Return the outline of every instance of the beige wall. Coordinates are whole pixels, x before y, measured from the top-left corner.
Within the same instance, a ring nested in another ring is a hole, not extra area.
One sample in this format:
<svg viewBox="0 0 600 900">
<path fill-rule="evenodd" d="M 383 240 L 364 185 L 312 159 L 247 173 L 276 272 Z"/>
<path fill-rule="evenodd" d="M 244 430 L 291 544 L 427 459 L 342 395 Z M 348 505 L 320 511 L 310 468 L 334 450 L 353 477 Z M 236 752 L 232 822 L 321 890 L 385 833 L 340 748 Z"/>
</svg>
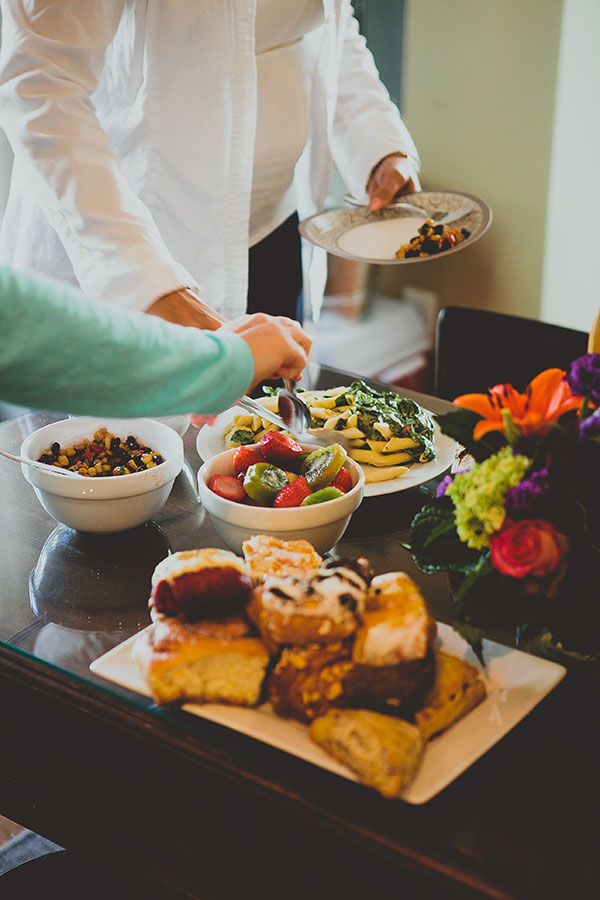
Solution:
<svg viewBox="0 0 600 900">
<path fill-rule="evenodd" d="M 414 286 L 436 292 L 440 305 L 457 304 L 493 309 L 539 318 L 545 242 L 545 229 L 563 0 L 406 0 L 405 75 L 403 114 L 422 156 L 423 188 L 463 190 L 483 197 L 493 209 L 494 221 L 486 235 L 470 249 L 430 264 L 387 268 L 378 273 L 379 287 L 386 292 L 400 295 L 406 287 Z"/>
</svg>

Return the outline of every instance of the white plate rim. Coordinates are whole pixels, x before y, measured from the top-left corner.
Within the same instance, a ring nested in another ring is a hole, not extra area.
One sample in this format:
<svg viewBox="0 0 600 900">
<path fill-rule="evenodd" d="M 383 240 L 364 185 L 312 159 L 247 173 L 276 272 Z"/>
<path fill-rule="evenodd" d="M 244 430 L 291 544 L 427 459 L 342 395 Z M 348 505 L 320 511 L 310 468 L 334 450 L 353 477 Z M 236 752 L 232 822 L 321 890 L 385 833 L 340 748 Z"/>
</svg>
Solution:
<svg viewBox="0 0 600 900">
<path fill-rule="evenodd" d="M 418 806 L 430 800 L 464 772 L 523 719 L 565 677 L 566 669 L 560 664 L 484 639 L 483 651 L 487 667 L 482 673 L 488 693 L 484 701 L 446 731 L 428 742 L 422 764 L 413 782 L 403 793 L 401 800 Z M 306 726 L 296 721 L 275 716 L 268 703 L 255 709 L 215 704 L 189 704 L 182 707 L 185 711 L 229 728 L 295 756 L 354 782 L 359 780 L 351 771 L 331 757 L 311 740 Z M 131 649 L 139 634 L 135 634 L 90 663 L 91 673 L 147 697 L 151 696 L 131 655 Z M 438 622 L 437 646 L 447 652 L 465 659 L 482 671 L 478 661 L 466 642 L 447 624 Z"/>
<path fill-rule="evenodd" d="M 365 483 L 364 498 L 384 495 L 408 489 L 426 483 L 449 469 L 453 462 L 459 445 L 451 438 L 441 432 L 438 424 L 434 420 L 436 455 L 436 459 L 426 463 L 415 463 L 402 475 L 390 481 Z M 223 429 L 238 414 L 245 414 L 246 410 L 234 406 L 219 415 L 212 425 L 204 425 L 200 428 L 196 437 L 196 451 L 204 463 L 225 449 L 222 436 Z M 436 414 L 422 407 L 432 418 Z"/>
<path fill-rule="evenodd" d="M 493 220 L 493 215 L 489 206 L 479 197 L 473 194 L 461 191 L 426 190 L 403 196 L 399 202 L 409 202 L 422 209 L 444 208 L 450 204 L 449 212 L 454 202 L 468 200 L 474 208 L 458 220 L 454 220 L 451 224 L 457 227 L 467 227 L 471 232 L 470 237 L 449 250 L 430 256 L 400 259 L 394 258 L 374 258 L 350 253 L 342 249 L 338 243 L 340 237 L 352 228 L 371 222 L 411 216 L 410 212 L 400 206 L 390 206 L 374 213 L 364 206 L 336 209 L 325 209 L 304 219 L 298 225 L 300 233 L 306 240 L 336 256 L 377 265 L 403 265 L 428 262 L 445 258 L 471 246 L 487 232 Z"/>
</svg>

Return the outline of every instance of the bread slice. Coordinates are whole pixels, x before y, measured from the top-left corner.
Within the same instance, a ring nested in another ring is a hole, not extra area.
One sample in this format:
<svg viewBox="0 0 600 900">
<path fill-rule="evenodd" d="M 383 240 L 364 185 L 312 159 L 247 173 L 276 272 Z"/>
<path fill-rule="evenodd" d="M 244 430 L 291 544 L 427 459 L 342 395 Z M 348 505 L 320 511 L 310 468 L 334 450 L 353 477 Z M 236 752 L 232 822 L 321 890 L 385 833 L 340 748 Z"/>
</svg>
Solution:
<svg viewBox="0 0 600 900">
<path fill-rule="evenodd" d="M 163 618 L 142 631 L 133 646 L 132 655 L 147 683 L 153 699 L 159 704 L 167 704 L 179 701 L 216 702 L 247 706 L 256 705 L 259 701 L 269 659 L 269 655 L 261 639 L 249 635 L 247 623 L 240 618 L 211 622 L 185 624 L 175 619 Z"/>
<path fill-rule="evenodd" d="M 337 760 L 346 765 L 366 784 L 372 787 L 385 797 L 391 798 L 400 796 L 405 788 L 411 783 L 421 763 L 425 742 L 418 728 L 406 721 L 367 710 L 345 710 L 336 708 L 313 720 L 309 728 L 311 738 Z"/>
</svg>

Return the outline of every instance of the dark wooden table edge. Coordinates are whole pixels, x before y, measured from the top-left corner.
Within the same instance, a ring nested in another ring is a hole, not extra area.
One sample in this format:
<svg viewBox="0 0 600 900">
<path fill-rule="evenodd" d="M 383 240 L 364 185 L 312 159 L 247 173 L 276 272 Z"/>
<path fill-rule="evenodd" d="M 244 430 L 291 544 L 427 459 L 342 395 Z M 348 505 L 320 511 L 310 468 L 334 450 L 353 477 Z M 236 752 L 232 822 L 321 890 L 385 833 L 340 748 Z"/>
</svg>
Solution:
<svg viewBox="0 0 600 900">
<path fill-rule="evenodd" d="M 236 767 L 233 761 L 228 762 L 206 743 L 191 739 L 189 732 L 158 720 L 154 714 L 112 696 L 90 683 L 84 682 L 0 644 L 0 695 L 8 696 L 7 691 L 36 695 L 39 701 L 69 714 L 75 727 L 77 721 L 92 718 L 118 732 L 123 739 L 133 738 L 180 760 L 203 765 L 213 777 L 233 782 L 237 789 L 292 807 L 294 815 L 323 825 L 324 812 L 299 794 L 292 796 L 272 782 Z M 368 851 L 375 858 L 385 859 L 396 868 L 420 877 L 433 889 L 444 893 L 434 893 L 431 897 L 491 898 L 495 900 L 520 900 L 521 894 L 497 886 L 474 868 L 470 871 L 450 860 L 431 855 L 407 844 L 401 848 L 385 840 L 373 841 L 373 835 L 355 826 L 349 830 L 348 823 L 326 813 L 326 825 L 343 840 Z M 89 841 L 75 822 L 62 821 L 54 812 L 31 800 L 22 778 L 15 778 L 3 763 L 0 785 L 4 804 L 3 811 L 21 824 L 64 846 L 82 853 L 89 852 Z M 119 841 L 107 840 L 104 846 L 101 834 L 96 831 L 94 856 L 111 854 L 116 868 L 146 879 L 155 885 L 155 878 L 165 878 L 165 870 L 158 864 L 148 867 L 148 859 L 132 867 L 130 853 L 121 854 Z M 170 884 L 185 897 L 199 897 L 183 878 L 181 884 Z M 0 758 L 6 754 L 6 736 Z"/>
</svg>

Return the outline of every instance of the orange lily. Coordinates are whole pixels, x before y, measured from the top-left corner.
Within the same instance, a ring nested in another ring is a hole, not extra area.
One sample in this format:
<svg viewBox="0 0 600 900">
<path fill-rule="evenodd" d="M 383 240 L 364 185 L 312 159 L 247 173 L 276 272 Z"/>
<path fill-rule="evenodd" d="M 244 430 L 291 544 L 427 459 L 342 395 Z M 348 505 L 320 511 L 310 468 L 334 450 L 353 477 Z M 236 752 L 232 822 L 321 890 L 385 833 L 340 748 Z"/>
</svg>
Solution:
<svg viewBox="0 0 600 900">
<path fill-rule="evenodd" d="M 542 372 L 534 378 L 523 393 L 519 393 L 511 384 L 502 384 L 492 387 L 487 394 L 466 394 L 458 397 L 453 401 L 456 406 L 474 411 L 484 418 L 476 425 L 473 434 L 474 439 L 478 440 L 485 434 L 494 430 L 504 431 L 506 415 L 510 415 L 513 423 L 525 436 L 545 432 L 548 424 L 557 420 L 568 411 L 579 407 L 583 398 L 572 393 L 568 383 L 564 380 L 565 372 L 557 367 Z"/>
</svg>

